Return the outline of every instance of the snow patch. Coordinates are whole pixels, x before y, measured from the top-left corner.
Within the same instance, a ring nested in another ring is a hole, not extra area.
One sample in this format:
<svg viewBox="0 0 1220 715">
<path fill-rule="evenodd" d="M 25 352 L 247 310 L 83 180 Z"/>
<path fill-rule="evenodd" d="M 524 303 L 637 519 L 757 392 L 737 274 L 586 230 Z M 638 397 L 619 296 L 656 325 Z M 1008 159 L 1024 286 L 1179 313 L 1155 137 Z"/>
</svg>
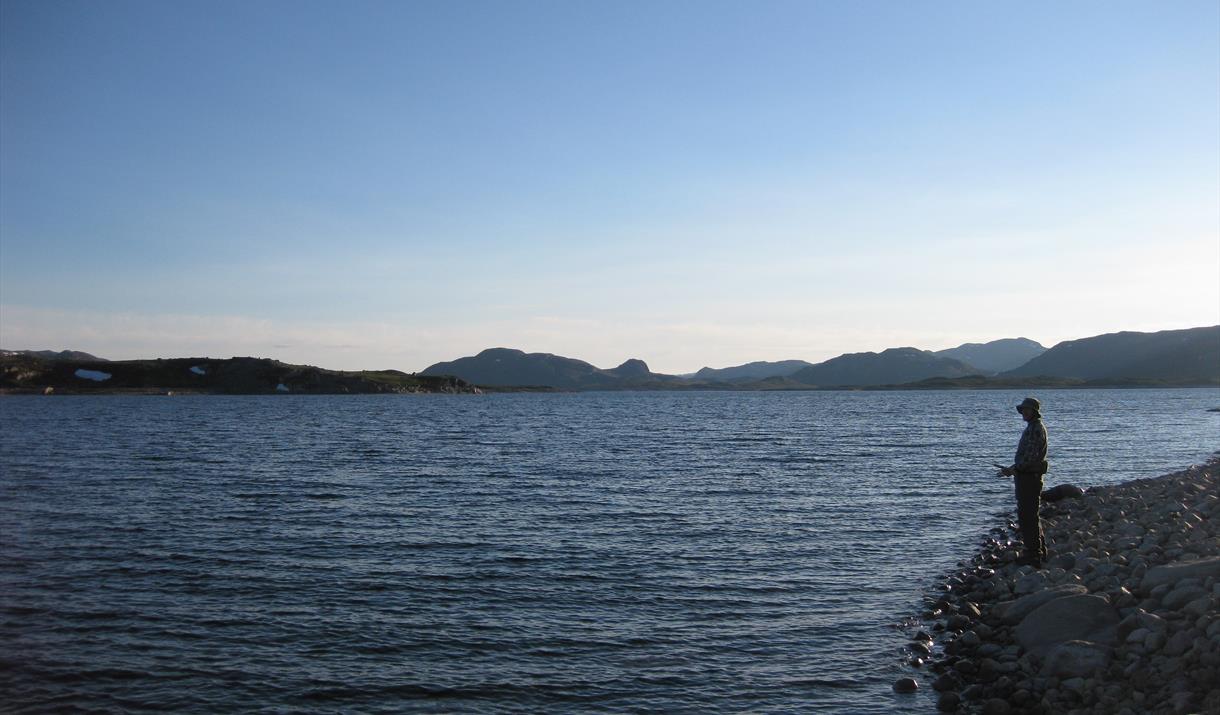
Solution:
<svg viewBox="0 0 1220 715">
<path fill-rule="evenodd" d="M 197 375 L 206 375 L 207 373 L 206 369 L 201 366 L 193 366 L 189 368 L 191 372 Z"/>
<path fill-rule="evenodd" d="M 113 376 L 109 373 L 93 370 L 77 369 L 74 374 L 78 378 L 101 382 L 109 379 Z"/>
</svg>

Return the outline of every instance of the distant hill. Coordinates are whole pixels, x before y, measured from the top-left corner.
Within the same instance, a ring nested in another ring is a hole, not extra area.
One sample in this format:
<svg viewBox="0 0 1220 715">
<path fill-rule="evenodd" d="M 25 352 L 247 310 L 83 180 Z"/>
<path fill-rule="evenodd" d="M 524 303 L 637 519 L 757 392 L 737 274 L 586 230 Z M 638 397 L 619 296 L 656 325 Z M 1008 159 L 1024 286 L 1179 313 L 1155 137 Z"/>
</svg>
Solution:
<svg viewBox="0 0 1220 715">
<path fill-rule="evenodd" d="M 99 362 L 104 362 L 107 360 L 82 351 L 64 350 L 60 351 L 42 350 L 0 350 L 0 357 L 21 355 L 30 356 L 47 360 L 75 360 Z"/>
<path fill-rule="evenodd" d="M 31 355 L 0 355 L 0 391 L 69 393 L 130 392 L 160 393 L 174 391 L 193 393 L 250 394 L 300 393 L 311 394 L 413 393 L 418 392 L 470 393 L 479 391 L 471 385 L 450 376 L 422 377 L 393 370 L 348 372 L 327 370 L 312 366 L 287 364 L 275 360 L 245 357 L 224 359 L 192 358 L 117 361 L 45 359 Z"/>
<path fill-rule="evenodd" d="M 967 343 L 955 348 L 936 351 L 936 355 L 961 361 L 977 368 L 984 373 L 996 374 L 1017 368 L 1048 350 L 1038 342 L 1021 337 L 996 340 L 985 343 Z"/>
<path fill-rule="evenodd" d="M 634 389 L 664 388 L 665 385 L 676 386 L 683 382 L 680 378 L 652 373 L 643 360 L 631 359 L 614 368 L 601 369 L 583 361 L 547 353 L 526 353 L 520 350 L 504 348 L 491 348 L 472 356 L 435 364 L 422 371 L 421 375 L 453 375 L 476 385 L 506 387 L 536 387 L 543 386 L 569 390 Z"/>
<path fill-rule="evenodd" d="M 736 366 L 717 369 L 708 367 L 704 367 L 689 377 L 696 380 L 717 381 L 731 382 L 736 381 L 761 380 L 776 377 L 787 377 L 806 367 L 811 367 L 812 363 L 802 360 L 787 360 L 774 362 L 758 361 Z"/>
<path fill-rule="evenodd" d="M 868 352 L 843 355 L 821 363 L 804 368 L 791 375 L 789 379 L 802 384 L 828 387 L 845 386 L 893 385 L 914 382 L 935 377 L 961 377 L 978 373 L 977 369 L 959 360 L 939 356 L 931 352 L 908 347 L 887 349 L 879 353 Z"/>
<path fill-rule="evenodd" d="M 621 378 L 649 378 L 652 374 L 648 366 L 644 361 L 637 359 L 629 359 L 619 366 L 605 371 Z"/>
<path fill-rule="evenodd" d="M 1026 377 L 1045 376 L 1090 380 L 1139 378 L 1187 384 L 1220 384 L 1220 326 L 1207 327 L 1149 333 L 1129 332 L 1114 333 L 1060 343 L 1020 367 L 1003 373 L 1001 377 Z"/>
</svg>

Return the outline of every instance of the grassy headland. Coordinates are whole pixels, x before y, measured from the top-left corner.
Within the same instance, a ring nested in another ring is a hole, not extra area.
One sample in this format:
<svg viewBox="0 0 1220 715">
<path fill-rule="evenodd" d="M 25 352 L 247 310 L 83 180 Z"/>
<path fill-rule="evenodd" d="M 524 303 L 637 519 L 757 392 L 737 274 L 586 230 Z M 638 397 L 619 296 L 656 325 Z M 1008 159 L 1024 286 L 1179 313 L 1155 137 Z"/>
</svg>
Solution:
<svg viewBox="0 0 1220 715">
<path fill-rule="evenodd" d="M 226 359 L 192 358 L 115 361 L 60 359 L 50 360 L 28 355 L 0 355 L 0 392 L 13 394 L 26 393 L 83 394 L 128 393 L 264 394 L 287 393 L 328 394 L 425 393 L 479 393 L 478 388 L 456 377 L 415 375 L 393 370 L 347 372 L 328 370 L 312 366 L 289 364 L 265 358 L 238 357 Z"/>
</svg>

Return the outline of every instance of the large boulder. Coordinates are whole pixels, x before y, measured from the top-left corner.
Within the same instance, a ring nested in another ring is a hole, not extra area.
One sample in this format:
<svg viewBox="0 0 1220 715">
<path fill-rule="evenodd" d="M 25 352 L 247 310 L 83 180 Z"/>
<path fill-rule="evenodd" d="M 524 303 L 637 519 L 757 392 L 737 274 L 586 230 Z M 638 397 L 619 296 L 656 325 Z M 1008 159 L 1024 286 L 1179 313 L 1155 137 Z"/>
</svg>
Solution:
<svg viewBox="0 0 1220 715">
<path fill-rule="evenodd" d="M 1061 484 L 1046 490 L 1041 493 L 1041 499 L 1046 502 L 1054 502 L 1069 498 L 1078 498 L 1084 495 L 1084 491 L 1075 485 L 1065 484 Z"/>
<path fill-rule="evenodd" d="M 1080 640 L 1112 646 L 1117 640 L 1118 614 L 1105 598 L 1095 595 L 1078 594 L 1055 599 L 1040 606 L 1027 615 L 1015 629 L 1015 635 L 1019 644 L 1028 651 L 1038 652 L 1065 641 Z"/>
<path fill-rule="evenodd" d="M 1046 603 L 1060 598 L 1087 593 L 1087 587 L 1076 584 L 1063 584 L 1034 592 L 1011 601 L 1002 602 L 993 607 L 993 613 L 1007 625 L 1014 625 L 1022 621 L 1027 615 Z"/>
<path fill-rule="evenodd" d="M 1088 677 L 1103 669 L 1108 665 L 1112 655 L 1112 649 L 1107 646 L 1087 641 L 1073 640 L 1051 646 L 1046 653 L 1041 672 L 1043 676 L 1065 679 L 1075 677 Z"/>
<path fill-rule="evenodd" d="M 1210 577 L 1220 578 L 1220 556 L 1189 562 L 1170 564 L 1149 569 L 1141 582 L 1140 589 L 1146 592 L 1162 584 L 1173 584 L 1184 578 L 1197 578 L 1201 580 L 1205 580 Z"/>
</svg>

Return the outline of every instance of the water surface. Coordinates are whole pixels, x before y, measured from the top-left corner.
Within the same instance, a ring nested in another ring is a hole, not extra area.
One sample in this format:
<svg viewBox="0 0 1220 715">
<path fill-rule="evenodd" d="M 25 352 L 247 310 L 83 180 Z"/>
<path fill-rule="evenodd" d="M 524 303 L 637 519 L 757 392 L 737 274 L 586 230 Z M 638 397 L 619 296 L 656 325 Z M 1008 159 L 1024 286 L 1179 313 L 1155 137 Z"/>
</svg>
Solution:
<svg viewBox="0 0 1220 715">
<path fill-rule="evenodd" d="M 1013 408 L 1021 392 L 611 393 L 460 396 L 11 397 L 0 399 L 0 695 L 17 712 L 60 707 L 108 710 L 388 712 L 932 712 L 930 691 L 900 697 L 889 690 L 901 669 L 899 621 L 918 609 L 922 589 L 971 551 L 978 538 L 1012 507 L 1011 482 L 992 476 L 991 461 L 1009 462 L 1023 423 Z M 1220 389 L 1179 390 L 1043 391 L 1053 467 L 1047 483 L 1103 484 L 1159 474 L 1205 459 L 1220 443 Z"/>
</svg>

